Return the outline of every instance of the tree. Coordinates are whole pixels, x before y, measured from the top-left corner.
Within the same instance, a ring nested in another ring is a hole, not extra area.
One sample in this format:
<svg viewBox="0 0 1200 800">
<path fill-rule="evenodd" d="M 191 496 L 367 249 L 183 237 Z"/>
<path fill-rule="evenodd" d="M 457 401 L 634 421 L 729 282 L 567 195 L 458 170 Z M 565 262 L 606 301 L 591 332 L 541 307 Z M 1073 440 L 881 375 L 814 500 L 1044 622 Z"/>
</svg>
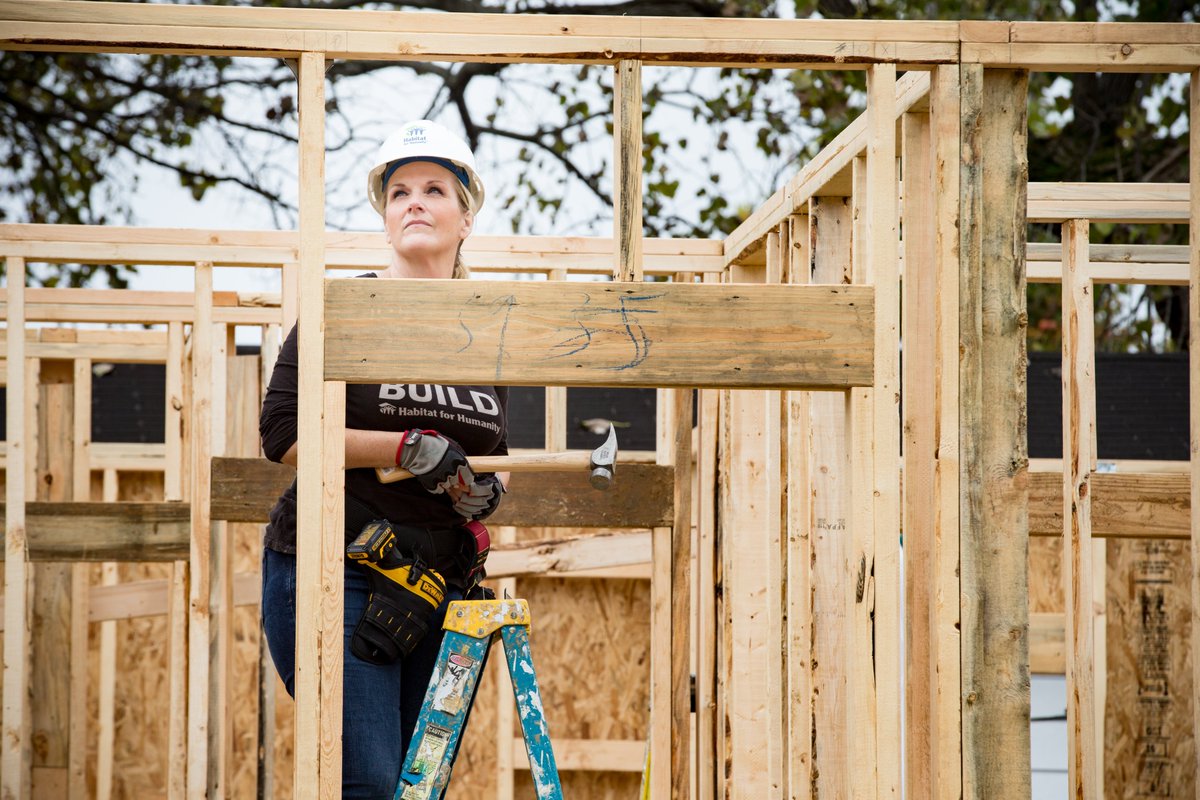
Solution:
<svg viewBox="0 0 1200 800">
<path fill-rule="evenodd" d="M 294 227 L 296 210 L 287 195 L 296 138 L 295 80 L 286 64 L 264 60 L 151 55 L 0 53 L 0 165 L 0 189 L 15 201 L 1 215 L 33 222 L 131 223 L 132 164 L 159 164 L 198 200 L 218 186 L 233 186 L 270 208 L 277 227 Z M 492 151 L 500 161 L 524 165 L 490 192 L 514 231 L 595 232 L 610 214 L 611 70 L 590 66 L 555 68 L 503 64 L 336 62 L 329 68 L 327 147 L 362 160 L 386 132 L 356 116 L 354 100 L 366 80 L 422 87 L 428 102 L 408 115 L 436 117 L 461 129 L 477 152 Z M 728 69 L 671 70 L 647 66 L 644 76 L 645 231 L 647 235 L 723 236 L 856 116 L 865 104 L 863 72 Z M 1031 180 L 1186 181 L 1186 111 L 1179 81 L 1161 75 L 1101 74 L 1031 76 Z M 797 17 L 893 19 L 992 19 L 1184 21 L 1197 19 L 1197 0 L 1150 0 L 1134 8 L 1104 0 L 1004 0 L 793 0 Z M 778 8 L 769 0 L 624 0 L 594 4 L 549 0 L 534 7 L 522 0 L 493 5 L 471 0 L 419 0 L 397 3 L 362 0 L 261 0 L 255 5 L 435 9 L 455 12 L 775 17 Z M 1186 343 L 1180 293 L 1159 286 L 1142 293 L 1105 289 L 1097 312 L 1108 341 L 1123 349 L 1145 338 L 1145 312 L 1131 322 L 1128 311 L 1153 308 L 1169 327 L 1173 347 Z M 331 172 L 330 225 L 346 225 L 362 203 L 354 171 Z M 1032 291 L 1031 318 L 1031 347 L 1055 346 L 1057 290 Z M 1100 230 L 1106 242 L 1173 242 L 1185 233 L 1167 226 Z M 47 277 L 48 282 L 84 285 L 97 269 L 73 267 Z M 108 266 L 109 283 L 123 285 L 125 273 Z M 1057 239 L 1057 231 L 1034 229 L 1031 239 Z"/>
</svg>

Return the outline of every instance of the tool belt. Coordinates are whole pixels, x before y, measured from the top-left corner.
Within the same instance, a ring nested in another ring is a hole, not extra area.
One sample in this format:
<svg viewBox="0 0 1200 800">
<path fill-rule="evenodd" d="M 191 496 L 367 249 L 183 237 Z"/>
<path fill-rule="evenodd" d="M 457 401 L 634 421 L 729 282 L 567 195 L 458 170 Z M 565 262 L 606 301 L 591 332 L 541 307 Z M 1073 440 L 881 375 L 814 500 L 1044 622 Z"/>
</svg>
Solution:
<svg viewBox="0 0 1200 800">
<path fill-rule="evenodd" d="M 468 596 L 485 576 L 484 566 L 490 549 L 490 536 L 486 527 L 478 521 L 469 521 L 457 526 L 442 528 L 430 528 L 412 525 L 390 523 L 394 532 L 396 552 L 405 557 L 419 558 L 426 564 L 438 570 L 447 582 L 461 587 Z M 366 526 L 382 519 L 383 515 L 348 493 L 345 498 L 345 524 L 349 539 L 359 537 Z"/>
<path fill-rule="evenodd" d="M 484 575 L 483 566 L 490 548 L 490 539 L 486 527 L 477 522 L 470 522 L 460 527 L 440 530 L 394 524 L 373 514 L 368 506 L 346 495 L 346 527 L 357 534 L 346 550 L 347 557 L 365 570 L 370 590 L 367 606 L 352 635 L 351 653 L 369 663 L 385 665 L 409 654 L 428 632 L 445 597 L 447 581 L 440 567 L 462 576 L 464 596 L 469 598 L 474 595 Z"/>
<path fill-rule="evenodd" d="M 425 636 L 436 619 L 437 610 L 445 598 L 446 585 L 441 575 L 418 559 L 394 557 L 379 563 L 366 559 L 358 561 L 366 570 L 370 591 L 367 605 L 352 635 L 350 647 L 353 654 L 368 663 L 386 665 L 408 655 Z"/>
</svg>

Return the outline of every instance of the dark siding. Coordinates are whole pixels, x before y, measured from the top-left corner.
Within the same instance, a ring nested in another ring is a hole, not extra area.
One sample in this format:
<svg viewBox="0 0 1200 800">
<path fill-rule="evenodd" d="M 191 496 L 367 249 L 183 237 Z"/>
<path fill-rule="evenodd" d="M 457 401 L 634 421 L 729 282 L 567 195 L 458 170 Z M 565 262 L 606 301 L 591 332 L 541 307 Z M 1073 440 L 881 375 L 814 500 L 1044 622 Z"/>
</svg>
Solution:
<svg viewBox="0 0 1200 800">
<path fill-rule="evenodd" d="M 1186 353 L 1159 355 L 1101 353 L 1097 355 L 1098 431 L 1099 459 L 1187 460 L 1188 456 L 1188 365 Z M 116 364 L 110 372 L 93 379 L 93 442 L 163 442 L 165 370 L 161 365 Z M 654 419 L 655 391 L 646 389 L 573 388 L 568 390 L 568 448 L 596 447 L 601 438 L 585 429 L 582 420 L 607 419 L 618 423 L 618 437 L 624 450 L 655 450 Z M 1029 423 L 1028 430 L 1030 457 L 1039 458 L 1061 457 L 1061 374 L 1059 353 L 1031 352 L 1028 374 Z M 544 444 L 543 390 L 538 387 L 513 387 L 510 397 L 510 447 L 537 448 Z M 0 416 L 6 411 L 6 391 L 0 386 Z M 257 349 L 238 347 L 239 354 Z"/>
</svg>

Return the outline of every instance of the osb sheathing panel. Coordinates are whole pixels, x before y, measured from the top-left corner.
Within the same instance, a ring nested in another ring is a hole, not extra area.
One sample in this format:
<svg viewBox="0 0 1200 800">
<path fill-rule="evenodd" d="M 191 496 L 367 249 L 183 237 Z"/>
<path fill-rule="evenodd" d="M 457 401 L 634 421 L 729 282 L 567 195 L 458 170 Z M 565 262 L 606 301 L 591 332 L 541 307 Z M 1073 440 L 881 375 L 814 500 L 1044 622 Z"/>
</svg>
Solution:
<svg viewBox="0 0 1200 800">
<path fill-rule="evenodd" d="M 1190 621 L 1189 543 L 1185 541 L 1108 539 L 1107 544 L 1107 697 L 1105 719 L 1105 796 L 1112 798 L 1179 798 L 1196 796 L 1195 730 L 1191 701 L 1193 695 L 1189 640 Z"/>
<path fill-rule="evenodd" d="M 1029 613 L 1065 613 L 1064 589 L 1062 581 L 1062 538 L 1035 536 L 1029 538 Z"/>
</svg>

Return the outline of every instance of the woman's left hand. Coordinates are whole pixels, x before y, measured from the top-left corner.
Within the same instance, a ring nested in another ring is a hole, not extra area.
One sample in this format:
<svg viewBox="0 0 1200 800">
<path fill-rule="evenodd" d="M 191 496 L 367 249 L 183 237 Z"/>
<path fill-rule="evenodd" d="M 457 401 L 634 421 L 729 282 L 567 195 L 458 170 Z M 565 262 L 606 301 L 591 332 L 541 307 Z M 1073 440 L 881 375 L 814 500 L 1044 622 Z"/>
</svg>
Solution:
<svg viewBox="0 0 1200 800">
<path fill-rule="evenodd" d="M 484 474 L 474 478 L 465 490 L 459 490 L 457 497 L 451 494 L 455 510 L 468 519 L 481 520 L 491 515 L 497 508 L 506 489 L 504 483 L 494 474 Z"/>
</svg>

